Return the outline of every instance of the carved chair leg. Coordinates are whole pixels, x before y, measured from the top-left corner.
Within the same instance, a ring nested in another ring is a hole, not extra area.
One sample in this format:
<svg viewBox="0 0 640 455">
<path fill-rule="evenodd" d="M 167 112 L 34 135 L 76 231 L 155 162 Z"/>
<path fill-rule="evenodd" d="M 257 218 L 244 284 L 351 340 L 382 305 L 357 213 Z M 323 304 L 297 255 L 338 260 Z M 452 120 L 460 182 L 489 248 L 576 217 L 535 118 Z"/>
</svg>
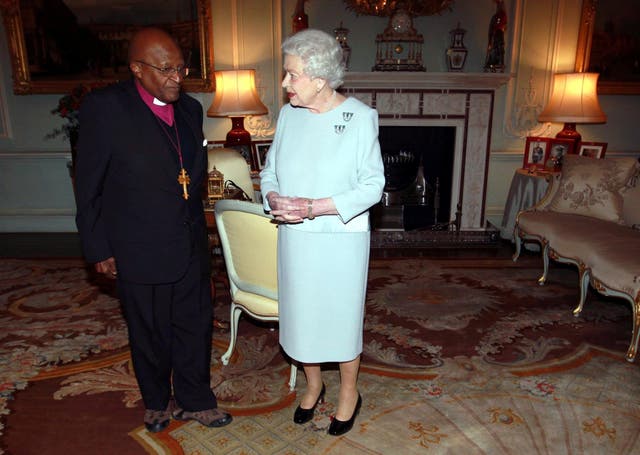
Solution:
<svg viewBox="0 0 640 455">
<path fill-rule="evenodd" d="M 636 301 L 632 303 L 633 321 L 632 336 L 630 345 L 626 355 L 626 359 L 630 362 L 634 362 L 640 339 L 640 300 L 636 300 Z"/>
<path fill-rule="evenodd" d="M 295 389 L 297 377 L 297 366 L 294 361 L 292 361 L 291 366 L 289 382 L 288 381 L 289 389 L 290 391 L 294 391 Z"/>
<path fill-rule="evenodd" d="M 577 317 L 581 312 L 585 303 L 588 290 L 589 283 L 590 277 L 590 272 L 588 268 L 582 267 L 580 270 L 579 278 L 580 292 L 580 298 L 578 306 L 573 310 L 573 314 Z"/>
<path fill-rule="evenodd" d="M 543 274 L 538 280 L 538 284 L 542 286 L 546 283 L 547 278 L 549 269 L 549 243 L 545 240 L 542 241 L 543 247 L 542 253 L 543 263 Z"/>
<path fill-rule="evenodd" d="M 521 238 L 520 238 L 518 226 L 516 225 L 514 229 L 515 252 L 512 258 L 513 262 L 516 262 L 521 252 Z"/>
<path fill-rule="evenodd" d="M 235 347 L 237 334 L 238 325 L 242 310 L 239 306 L 232 302 L 231 304 L 230 321 L 230 341 L 229 346 L 226 352 L 222 355 L 221 360 L 224 366 L 228 364 L 231 356 Z"/>
</svg>

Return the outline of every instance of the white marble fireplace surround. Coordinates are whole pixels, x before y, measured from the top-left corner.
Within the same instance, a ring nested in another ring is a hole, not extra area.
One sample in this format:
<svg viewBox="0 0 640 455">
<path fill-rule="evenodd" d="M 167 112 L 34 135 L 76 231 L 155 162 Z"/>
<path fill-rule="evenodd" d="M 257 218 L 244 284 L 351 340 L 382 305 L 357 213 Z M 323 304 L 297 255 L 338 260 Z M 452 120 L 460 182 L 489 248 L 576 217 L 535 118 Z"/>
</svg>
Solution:
<svg viewBox="0 0 640 455">
<path fill-rule="evenodd" d="M 483 230 L 485 226 L 484 210 L 490 148 L 492 117 L 495 90 L 509 81 L 510 75 L 502 73 L 440 73 L 418 72 L 348 72 L 340 92 L 352 96 L 378 110 L 380 126 L 452 126 L 456 128 L 450 215 L 453 222 L 459 203 L 461 208 L 461 230 Z"/>
</svg>

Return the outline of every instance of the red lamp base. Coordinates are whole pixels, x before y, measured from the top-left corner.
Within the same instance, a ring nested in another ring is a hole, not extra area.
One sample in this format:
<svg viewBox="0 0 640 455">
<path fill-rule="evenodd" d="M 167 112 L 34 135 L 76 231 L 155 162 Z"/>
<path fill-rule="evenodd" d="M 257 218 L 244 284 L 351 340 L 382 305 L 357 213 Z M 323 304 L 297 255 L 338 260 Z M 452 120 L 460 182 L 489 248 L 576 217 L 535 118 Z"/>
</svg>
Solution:
<svg viewBox="0 0 640 455">
<path fill-rule="evenodd" d="M 576 129 L 576 123 L 565 123 L 563 129 L 557 133 L 556 138 L 564 139 L 568 139 L 574 141 L 574 147 L 577 147 L 579 142 L 581 141 L 581 135 Z"/>
<path fill-rule="evenodd" d="M 230 117 L 232 121 L 232 129 L 227 133 L 226 138 L 224 145 L 226 147 L 236 146 L 241 145 L 251 145 L 251 136 L 249 132 L 244 129 L 244 117 Z"/>
</svg>

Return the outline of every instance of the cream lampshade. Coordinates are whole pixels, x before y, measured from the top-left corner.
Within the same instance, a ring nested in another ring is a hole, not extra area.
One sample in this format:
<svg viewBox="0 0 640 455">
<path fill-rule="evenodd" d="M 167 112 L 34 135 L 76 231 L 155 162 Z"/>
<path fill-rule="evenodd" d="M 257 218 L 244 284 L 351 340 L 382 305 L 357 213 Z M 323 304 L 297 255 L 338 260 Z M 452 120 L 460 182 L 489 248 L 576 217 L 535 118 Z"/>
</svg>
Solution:
<svg viewBox="0 0 640 455">
<path fill-rule="evenodd" d="M 240 145 L 251 145 L 251 134 L 244 129 L 244 117 L 250 115 L 263 115 L 269 111 L 259 98 L 255 85 L 255 70 L 248 70 L 215 71 L 216 89 L 214 98 L 207 112 L 207 117 L 230 117 L 232 121 L 232 128 L 226 135 L 225 147 Z"/>
<path fill-rule="evenodd" d="M 547 105 L 538 117 L 540 122 L 564 122 L 564 128 L 555 136 L 559 138 L 572 139 L 577 143 L 581 140 L 581 136 L 576 129 L 576 123 L 605 123 L 607 118 L 600 106 L 597 95 L 597 89 L 598 73 L 563 73 L 554 75 L 553 88 L 552 93 Z"/>
</svg>

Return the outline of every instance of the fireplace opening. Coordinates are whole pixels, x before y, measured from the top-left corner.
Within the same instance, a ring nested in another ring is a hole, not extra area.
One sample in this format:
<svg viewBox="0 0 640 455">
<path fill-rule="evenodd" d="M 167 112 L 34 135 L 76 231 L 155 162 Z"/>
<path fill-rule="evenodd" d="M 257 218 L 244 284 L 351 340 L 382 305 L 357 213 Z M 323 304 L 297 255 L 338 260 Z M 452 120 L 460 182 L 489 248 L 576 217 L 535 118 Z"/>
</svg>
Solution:
<svg viewBox="0 0 640 455">
<path fill-rule="evenodd" d="M 456 128 L 452 126 L 379 126 L 379 136 L 386 180 L 382 201 L 372 208 L 371 215 L 372 228 L 376 230 L 395 230 L 408 231 L 418 229 L 440 229 L 447 225 L 451 219 L 451 201 Z"/>
</svg>

